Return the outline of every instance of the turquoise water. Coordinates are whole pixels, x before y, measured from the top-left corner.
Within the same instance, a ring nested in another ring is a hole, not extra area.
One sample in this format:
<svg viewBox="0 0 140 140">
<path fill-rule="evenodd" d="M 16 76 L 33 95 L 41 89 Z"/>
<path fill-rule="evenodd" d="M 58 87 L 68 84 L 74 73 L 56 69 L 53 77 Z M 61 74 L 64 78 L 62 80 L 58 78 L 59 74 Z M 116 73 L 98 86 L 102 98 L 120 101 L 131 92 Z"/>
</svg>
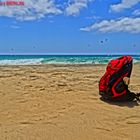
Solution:
<svg viewBox="0 0 140 140">
<path fill-rule="evenodd" d="M 0 55 L 0 65 L 32 65 L 49 64 L 106 64 L 111 60 L 115 58 L 120 57 L 119 55 L 109 55 L 111 56 L 105 55 Z M 140 55 L 133 55 L 134 63 L 140 63 Z"/>
</svg>

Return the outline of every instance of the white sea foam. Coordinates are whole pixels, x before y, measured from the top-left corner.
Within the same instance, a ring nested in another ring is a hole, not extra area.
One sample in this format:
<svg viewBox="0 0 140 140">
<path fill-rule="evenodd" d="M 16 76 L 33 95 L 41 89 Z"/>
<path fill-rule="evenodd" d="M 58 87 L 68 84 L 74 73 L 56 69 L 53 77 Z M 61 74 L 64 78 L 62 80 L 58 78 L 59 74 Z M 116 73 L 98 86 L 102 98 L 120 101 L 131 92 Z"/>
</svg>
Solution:
<svg viewBox="0 0 140 140">
<path fill-rule="evenodd" d="M 102 57 L 98 56 L 100 57 L 92 56 L 94 57 L 89 56 L 83 57 L 80 56 L 76 57 L 71 57 L 65 56 L 67 57 L 63 56 L 64 57 L 60 56 L 50 56 L 48 57 L 44 56 L 38 57 L 40 56 L 32 56 L 34 57 L 30 56 L 1 56 L 0 61 L 0 65 L 32 65 L 49 64 L 106 64 L 111 60 L 115 58 L 116 57 Z M 136 63 L 140 63 L 140 57 L 134 57 L 134 61 L 132 62 Z"/>
<path fill-rule="evenodd" d="M 40 59 L 22 59 L 8 60 L 0 60 L 0 65 L 38 65 L 42 63 L 40 62 L 44 59 L 42 58 L 38 58 Z"/>
<path fill-rule="evenodd" d="M 136 63 L 140 63 L 140 60 L 133 59 L 135 60 L 132 62 Z"/>
</svg>

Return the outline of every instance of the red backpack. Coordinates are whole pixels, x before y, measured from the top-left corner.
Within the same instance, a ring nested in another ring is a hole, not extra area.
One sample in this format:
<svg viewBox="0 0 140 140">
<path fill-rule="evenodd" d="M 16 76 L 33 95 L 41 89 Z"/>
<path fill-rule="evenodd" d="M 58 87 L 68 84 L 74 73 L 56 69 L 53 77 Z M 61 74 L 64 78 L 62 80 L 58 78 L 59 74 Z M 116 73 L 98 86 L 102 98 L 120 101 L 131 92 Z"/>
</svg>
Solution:
<svg viewBox="0 0 140 140">
<path fill-rule="evenodd" d="M 133 60 L 131 56 L 122 56 L 122 57 L 112 60 L 108 63 L 105 74 L 104 74 L 100 80 L 99 85 L 99 94 L 104 98 L 109 99 L 113 99 L 117 97 L 117 98 L 127 93 L 128 90 L 128 86 L 125 85 L 123 79 L 125 77 L 130 77 L 132 69 L 132 62 Z"/>
</svg>

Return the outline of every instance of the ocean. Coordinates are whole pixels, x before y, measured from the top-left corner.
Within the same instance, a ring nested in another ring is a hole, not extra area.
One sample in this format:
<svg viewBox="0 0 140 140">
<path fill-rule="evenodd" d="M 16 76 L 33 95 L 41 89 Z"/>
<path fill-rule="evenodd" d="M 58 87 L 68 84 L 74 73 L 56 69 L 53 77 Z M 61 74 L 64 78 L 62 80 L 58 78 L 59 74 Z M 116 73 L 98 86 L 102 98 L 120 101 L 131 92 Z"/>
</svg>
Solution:
<svg viewBox="0 0 140 140">
<path fill-rule="evenodd" d="M 50 64 L 106 64 L 111 60 L 115 58 L 120 57 L 120 55 L 0 55 L 0 65 L 33 65 Z M 140 55 L 132 55 L 132 56 L 134 60 L 133 62 L 136 63 L 140 63 Z"/>
</svg>

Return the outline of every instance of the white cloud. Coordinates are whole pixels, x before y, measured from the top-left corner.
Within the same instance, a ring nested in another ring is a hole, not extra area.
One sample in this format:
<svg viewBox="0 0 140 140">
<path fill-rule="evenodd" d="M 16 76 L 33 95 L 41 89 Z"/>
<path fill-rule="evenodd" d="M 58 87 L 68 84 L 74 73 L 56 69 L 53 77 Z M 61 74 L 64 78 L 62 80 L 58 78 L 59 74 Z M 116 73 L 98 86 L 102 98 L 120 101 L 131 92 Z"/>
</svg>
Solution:
<svg viewBox="0 0 140 140">
<path fill-rule="evenodd" d="M 13 17 L 17 19 L 18 20 L 22 20 L 20 21 L 27 20 L 34 20 L 42 18 L 49 14 L 60 14 L 63 12 L 59 9 L 58 9 L 54 1 L 55 0 L 24 0 L 25 5 L 23 6 L 0 6 L 0 16 Z"/>
<path fill-rule="evenodd" d="M 126 18 L 122 18 L 117 20 L 104 20 L 98 23 L 96 23 L 88 27 L 83 28 L 79 29 L 82 31 L 87 31 L 98 30 L 100 32 L 104 32 L 102 33 L 109 32 L 123 32 L 136 33 L 140 33 L 140 18 L 132 18 L 124 17 Z"/>
<path fill-rule="evenodd" d="M 118 4 L 111 5 L 111 7 L 110 7 L 112 11 L 117 12 L 119 12 L 125 9 L 130 8 L 135 5 L 139 3 L 140 1 L 140 0 L 122 0 L 122 2 Z"/>
<path fill-rule="evenodd" d="M 10 28 L 17 29 L 21 28 L 20 27 L 15 25 L 11 25 Z"/>
<path fill-rule="evenodd" d="M 95 0 L 70 0 L 67 8 L 66 9 L 66 14 L 69 15 L 78 15 L 80 12 L 80 10 L 87 7 L 88 3 L 93 1 Z"/>
<path fill-rule="evenodd" d="M 94 16 L 85 17 L 86 20 L 98 20 L 102 18 L 98 16 L 96 16 L 92 15 Z"/>
<path fill-rule="evenodd" d="M 138 9 L 136 10 L 132 13 L 134 16 L 140 16 L 140 9 Z"/>
</svg>

